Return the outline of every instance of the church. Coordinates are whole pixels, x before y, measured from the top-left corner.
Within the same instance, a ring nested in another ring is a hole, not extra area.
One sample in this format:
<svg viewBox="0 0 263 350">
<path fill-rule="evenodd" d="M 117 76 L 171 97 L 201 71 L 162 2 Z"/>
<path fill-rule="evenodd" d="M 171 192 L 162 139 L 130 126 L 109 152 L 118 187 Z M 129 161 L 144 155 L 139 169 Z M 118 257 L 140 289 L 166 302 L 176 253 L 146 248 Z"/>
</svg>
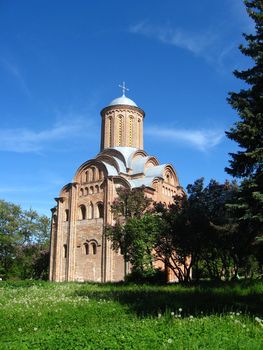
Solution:
<svg viewBox="0 0 263 350">
<path fill-rule="evenodd" d="M 54 281 L 79 281 L 112 282 L 123 280 L 128 271 L 122 255 L 112 249 L 111 243 L 105 236 L 104 231 L 106 226 L 115 223 L 111 211 L 111 204 L 117 198 L 116 188 L 121 187 L 132 189 L 143 186 L 145 194 L 154 201 L 169 204 L 173 202 L 173 196 L 181 191 L 178 179 L 175 170 L 171 164 L 159 164 L 157 157 L 148 155 L 144 150 L 144 142 L 143 131 L 145 112 L 132 100 L 125 95 L 125 83 L 121 87 L 123 91 L 122 96 L 115 99 L 101 110 L 101 134 L 100 151 L 95 158 L 86 161 L 78 168 L 72 182 L 66 185 L 61 189 L 59 197 L 55 198 L 56 206 L 51 209 L 52 216 L 50 252 L 50 263 L 49 280 Z M 174 281 L 174 276 L 169 276 L 170 281 Z M 162 268 L 163 266 L 155 265 Z"/>
</svg>

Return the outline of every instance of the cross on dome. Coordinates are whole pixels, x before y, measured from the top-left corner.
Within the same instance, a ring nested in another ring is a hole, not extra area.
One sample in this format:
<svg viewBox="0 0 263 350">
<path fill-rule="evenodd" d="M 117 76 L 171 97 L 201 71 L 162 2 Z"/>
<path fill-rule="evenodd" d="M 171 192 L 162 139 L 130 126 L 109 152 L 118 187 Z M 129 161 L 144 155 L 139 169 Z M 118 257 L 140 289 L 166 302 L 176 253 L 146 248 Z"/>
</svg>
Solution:
<svg viewBox="0 0 263 350">
<path fill-rule="evenodd" d="M 129 91 L 129 89 L 125 86 L 125 82 L 123 82 L 121 86 L 120 84 L 119 86 L 122 90 L 122 93 L 124 97 L 125 95 L 125 91 Z"/>
</svg>

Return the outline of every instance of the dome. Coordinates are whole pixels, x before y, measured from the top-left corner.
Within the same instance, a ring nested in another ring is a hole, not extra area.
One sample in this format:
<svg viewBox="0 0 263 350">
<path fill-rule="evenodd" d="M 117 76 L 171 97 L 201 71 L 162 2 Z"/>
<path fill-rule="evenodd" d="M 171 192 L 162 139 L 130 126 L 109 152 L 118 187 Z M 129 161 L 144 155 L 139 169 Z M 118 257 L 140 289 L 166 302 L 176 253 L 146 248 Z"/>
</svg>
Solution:
<svg viewBox="0 0 263 350">
<path fill-rule="evenodd" d="M 126 105 L 131 106 L 138 107 L 135 102 L 128 98 L 124 95 L 122 95 L 122 96 L 115 99 L 111 101 L 111 102 L 108 106 L 122 105 Z"/>
</svg>

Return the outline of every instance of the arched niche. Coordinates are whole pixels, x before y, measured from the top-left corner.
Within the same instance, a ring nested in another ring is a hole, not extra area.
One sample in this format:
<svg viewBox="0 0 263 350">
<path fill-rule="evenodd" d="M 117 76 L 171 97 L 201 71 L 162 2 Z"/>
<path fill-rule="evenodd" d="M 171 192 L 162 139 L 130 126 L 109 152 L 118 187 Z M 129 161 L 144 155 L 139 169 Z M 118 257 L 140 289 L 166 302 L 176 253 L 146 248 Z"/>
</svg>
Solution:
<svg viewBox="0 0 263 350">
<path fill-rule="evenodd" d="M 79 206 L 79 211 L 78 216 L 79 220 L 85 220 L 86 218 L 86 213 L 87 215 L 86 210 L 86 206 L 83 204 Z"/>
</svg>

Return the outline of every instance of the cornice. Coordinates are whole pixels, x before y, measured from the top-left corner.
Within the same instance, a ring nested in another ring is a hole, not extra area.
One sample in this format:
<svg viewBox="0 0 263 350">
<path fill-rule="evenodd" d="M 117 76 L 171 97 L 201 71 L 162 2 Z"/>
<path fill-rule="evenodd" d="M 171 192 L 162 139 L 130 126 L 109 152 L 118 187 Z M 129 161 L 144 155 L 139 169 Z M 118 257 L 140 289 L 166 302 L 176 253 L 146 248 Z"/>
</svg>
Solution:
<svg viewBox="0 0 263 350">
<path fill-rule="evenodd" d="M 143 118 L 145 117 L 145 113 L 141 108 L 133 106 L 125 105 L 115 105 L 113 106 L 108 106 L 102 109 L 101 112 L 101 116 L 103 117 L 107 112 L 112 111 L 124 112 L 125 111 L 134 111 L 141 114 L 143 117 Z"/>
</svg>

